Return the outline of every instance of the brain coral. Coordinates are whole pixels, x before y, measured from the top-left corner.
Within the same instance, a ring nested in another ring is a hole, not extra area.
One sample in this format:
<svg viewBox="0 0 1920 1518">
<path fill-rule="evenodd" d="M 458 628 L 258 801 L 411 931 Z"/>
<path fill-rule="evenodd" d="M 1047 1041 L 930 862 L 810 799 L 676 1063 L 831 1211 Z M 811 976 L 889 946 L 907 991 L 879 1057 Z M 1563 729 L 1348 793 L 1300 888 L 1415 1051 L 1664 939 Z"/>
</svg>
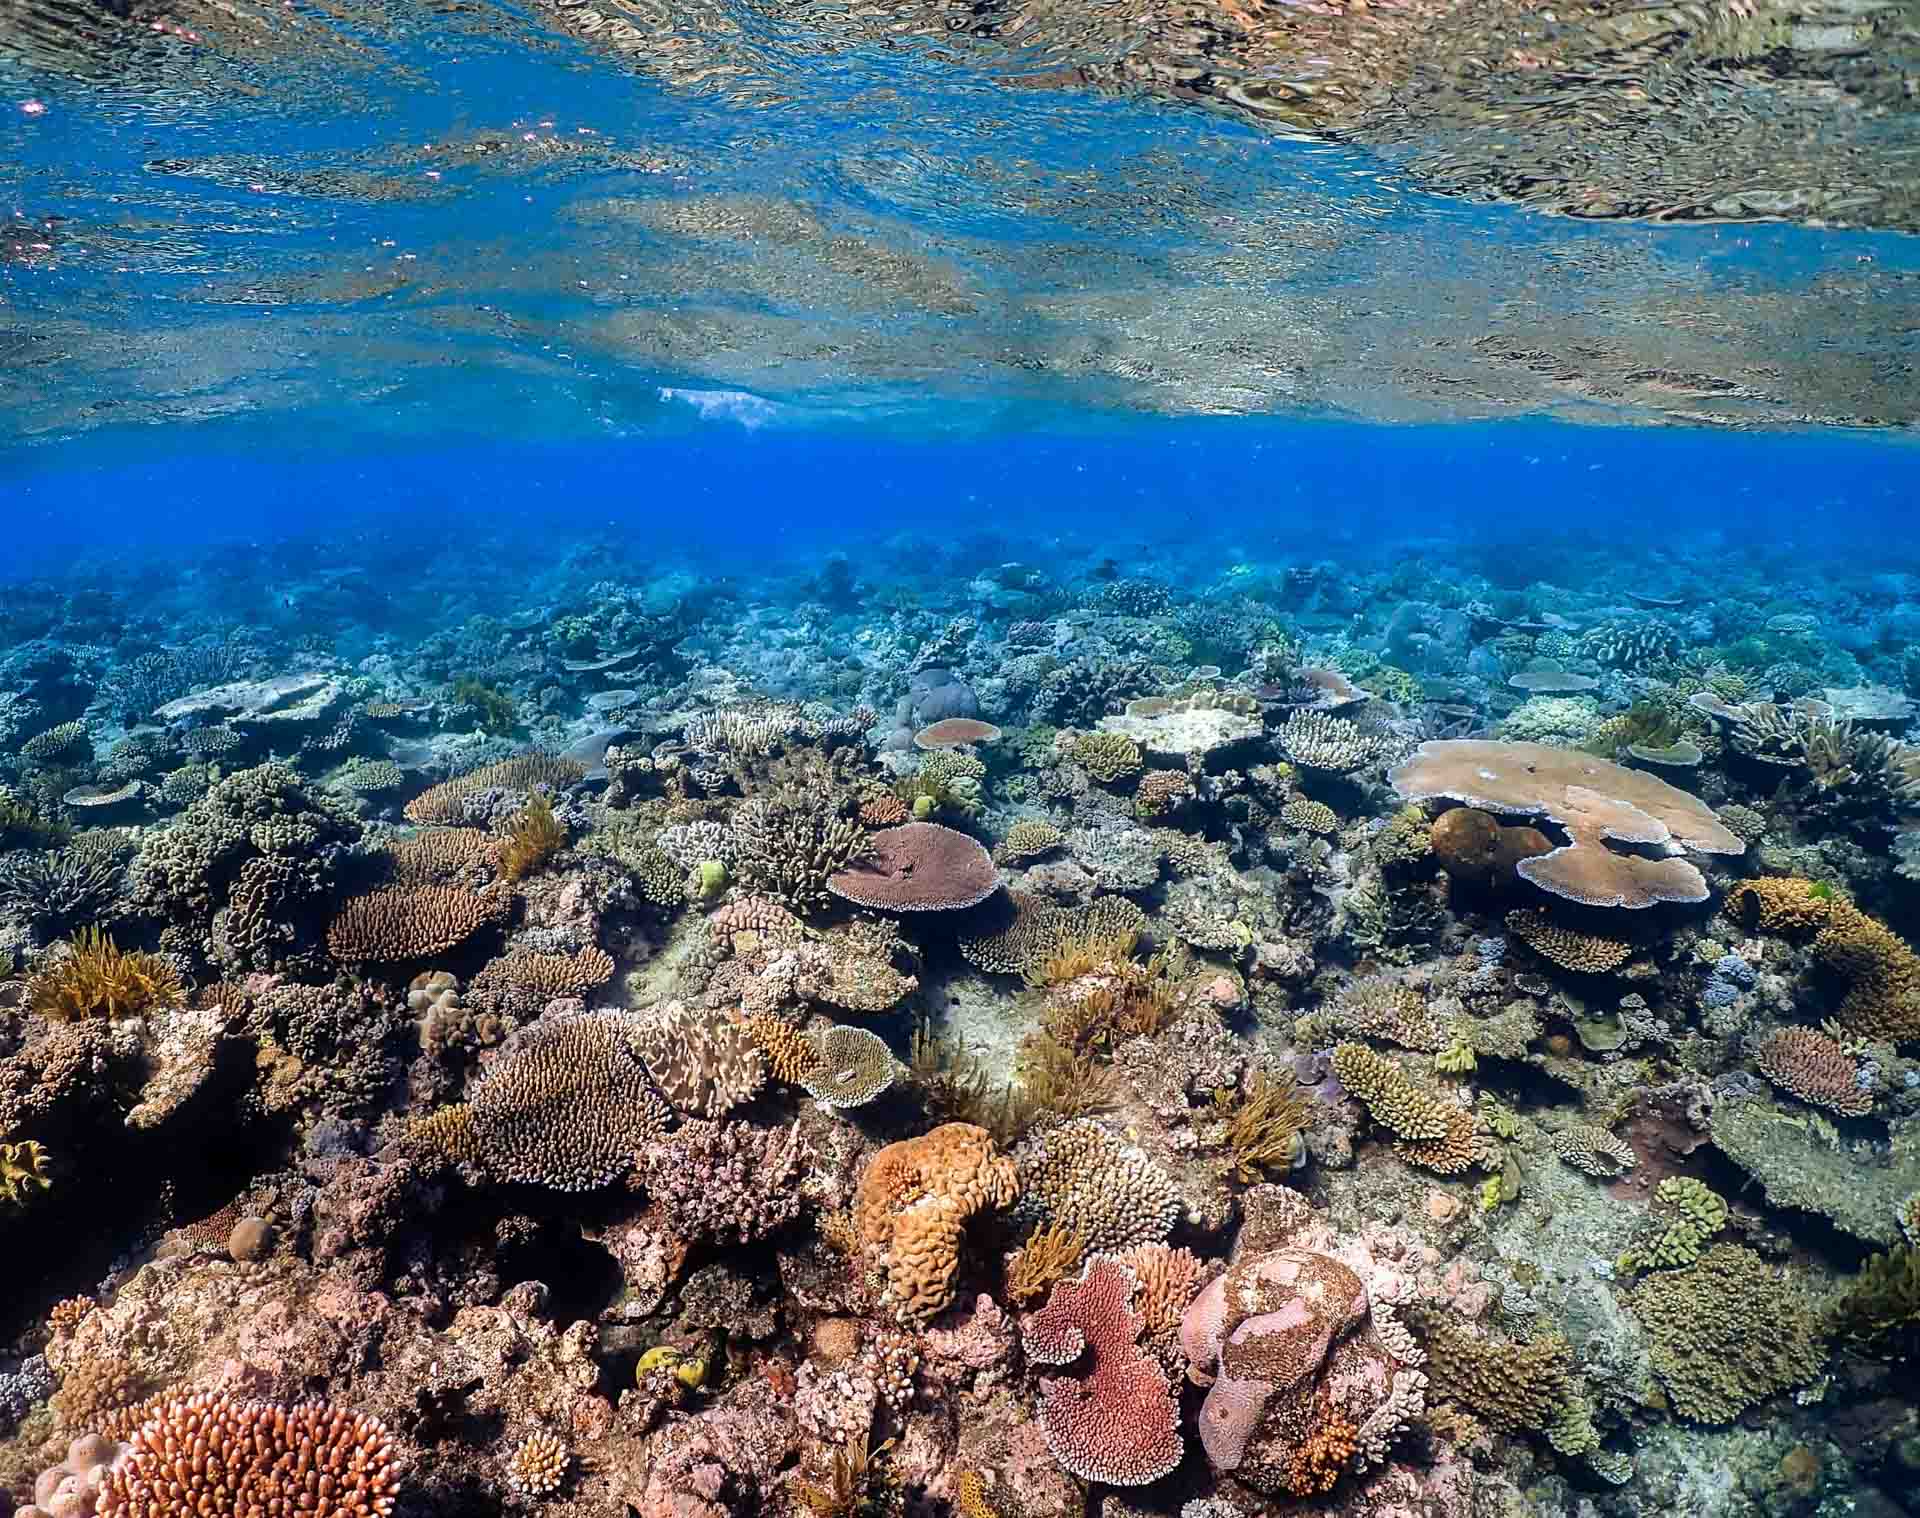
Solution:
<svg viewBox="0 0 1920 1518">
<path fill-rule="evenodd" d="M 1826 1357 L 1813 1309 L 1800 1291 L 1775 1274 L 1757 1254 L 1736 1245 L 1720 1244 L 1708 1249 L 1693 1266 L 1652 1275 L 1629 1296 L 1629 1305 L 1648 1333 L 1653 1367 L 1675 1410 L 1686 1417 L 1709 1424 L 1730 1423 L 1747 1408 L 1783 1390 L 1810 1382 L 1818 1375 Z"/>
<path fill-rule="evenodd" d="M 1064 1366 L 1088 1357 L 1092 1364 L 1080 1378 L 1042 1378 L 1040 1421 L 1048 1446 L 1063 1468 L 1080 1480 L 1118 1486 L 1146 1485 L 1172 1472 L 1184 1454 L 1179 1407 L 1160 1362 L 1137 1346 L 1146 1321 L 1132 1304 L 1139 1282 L 1132 1268 L 1114 1255 L 1090 1258 L 1078 1279 L 1058 1282 L 1044 1307 L 1026 1318 L 1021 1336 L 1029 1358 L 1037 1364 Z"/>
<path fill-rule="evenodd" d="M 1683 848 L 1710 854 L 1739 855 L 1746 843 L 1724 826 L 1705 803 L 1655 776 L 1574 751 L 1534 743 L 1464 740 L 1428 740 L 1388 777 L 1404 800 L 1450 799 L 1496 814 L 1546 818 L 1568 833 L 1567 845 L 1516 863 L 1520 877 L 1559 897 L 1594 907 L 1646 908 L 1660 902 L 1694 902 L 1706 899 L 1709 890 L 1698 869 L 1678 855 Z M 1614 851 L 1609 842 L 1666 850 L 1662 858 Z"/>
<path fill-rule="evenodd" d="M 297 1513 L 309 1518 L 386 1518 L 399 1492 L 390 1437 L 379 1420 L 315 1403 L 288 1408 L 218 1395 L 196 1395 L 162 1404 L 134 1434 L 129 1450 L 111 1468 L 96 1512 L 103 1518 L 178 1518 L 182 1513 Z"/>
<path fill-rule="evenodd" d="M 1079 1118 L 1043 1129 L 1024 1140 L 1015 1154 L 1019 1167 L 1022 1218 L 1034 1222 L 1060 1225 L 1080 1235 L 1088 1252 L 1111 1252 L 1165 1240 L 1182 1211 L 1181 1199 L 1170 1178 L 1137 1146 L 1124 1142 L 1092 1118 Z"/>
<path fill-rule="evenodd" d="M 966 1222 L 977 1212 L 1011 1206 L 1019 1189 L 1014 1161 L 999 1154 L 986 1130 L 970 1124 L 949 1122 L 922 1136 L 885 1146 L 869 1163 L 857 1187 L 853 1222 L 860 1241 L 884 1254 L 888 1275 L 888 1296 L 902 1315 L 925 1319 L 943 1310 L 953 1302 L 961 1239 Z"/>
<path fill-rule="evenodd" d="M 588 1190 L 612 1181 L 630 1169 L 641 1146 L 665 1128 L 668 1115 L 631 1046 L 632 1019 L 616 1012 L 549 1016 L 521 1032 L 482 1077 L 466 1107 L 446 1109 L 416 1127 L 416 1135 L 463 1159 L 470 1159 L 496 1179 L 567 1191 Z"/>
</svg>

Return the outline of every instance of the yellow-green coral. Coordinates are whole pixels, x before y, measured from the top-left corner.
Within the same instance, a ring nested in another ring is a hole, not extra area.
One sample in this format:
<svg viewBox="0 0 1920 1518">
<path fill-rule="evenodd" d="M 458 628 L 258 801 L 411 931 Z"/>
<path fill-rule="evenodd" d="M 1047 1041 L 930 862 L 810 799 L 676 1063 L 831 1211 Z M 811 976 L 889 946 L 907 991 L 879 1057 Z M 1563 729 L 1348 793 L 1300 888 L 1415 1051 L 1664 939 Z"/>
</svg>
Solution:
<svg viewBox="0 0 1920 1518">
<path fill-rule="evenodd" d="M 39 1143 L 30 1140 L 17 1143 L 0 1143 L 0 1203 L 23 1208 L 32 1197 L 51 1188 L 51 1179 L 47 1173 L 47 1153 Z"/>
<path fill-rule="evenodd" d="M 1707 1239 L 1726 1225 L 1729 1211 L 1723 1199 L 1703 1183 L 1690 1177 L 1671 1177 L 1662 1181 L 1656 1189 L 1653 1217 L 1663 1226 L 1657 1237 L 1644 1248 L 1624 1252 L 1617 1265 L 1623 1274 L 1685 1266 L 1698 1259 Z"/>
<path fill-rule="evenodd" d="M 1905 1245 L 1871 1257 L 1837 1304 L 1833 1316 L 1834 1331 L 1866 1349 L 1893 1358 L 1909 1358 L 1920 1352 L 1920 1247 Z"/>
<path fill-rule="evenodd" d="M 1432 1315 L 1422 1324 L 1427 1355 L 1428 1403 L 1450 1401 L 1473 1413 L 1498 1432 L 1542 1434 L 1562 1455 L 1582 1454 L 1597 1447 L 1599 1442 L 1585 1398 L 1575 1378 L 1573 1348 L 1563 1336 L 1550 1332 L 1525 1343 L 1504 1344 L 1475 1334 L 1445 1316 Z"/>
<path fill-rule="evenodd" d="M 566 843 L 566 832 L 555 816 L 551 800 L 545 793 L 536 792 L 529 799 L 525 807 L 508 822 L 504 829 L 500 856 L 502 877 L 510 881 L 519 881 L 539 871 Z"/>
<path fill-rule="evenodd" d="M 1708 1424 L 1729 1423 L 1750 1407 L 1783 1390 L 1808 1383 L 1818 1375 L 1826 1356 L 1815 1314 L 1805 1296 L 1751 1251 L 1729 1243 L 1711 1246 L 1690 1267 L 1653 1274 L 1633 1291 L 1627 1301 L 1648 1335 L 1652 1365 L 1673 1408 L 1683 1416 Z"/>
<path fill-rule="evenodd" d="M 1092 778 L 1104 784 L 1111 784 L 1139 770 L 1143 762 L 1142 753 L 1133 740 L 1121 734 L 1109 733 L 1078 734 L 1068 745 L 1067 756 L 1087 771 Z"/>
<path fill-rule="evenodd" d="M 1225 1120 L 1233 1174 L 1245 1184 L 1264 1180 L 1263 1172 L 1286 1173 L 1305 1157 L 1304 1131 L 1312 1111 L 1308 1102 L 1289 1084 L 1273 1081 L 1265 1071 L 1256 1070 L 1237 1094 L 1223 1088 L 1214 1092 L 1215 1109 Z"/>
<path fill-rule="evenodd" d="M 88 928 L 73 937 L 65 954 L 49 958 L 34 974 L 27 989 L 31 1010 L 50 1020 L 63 1021 L 97 1016 L 124 1017 L 154 1009 L 182 1006 L 186 997 L 177 971 L 167 959 L 141 951 L 121 951 L 99 928 Z"/>
</svg>

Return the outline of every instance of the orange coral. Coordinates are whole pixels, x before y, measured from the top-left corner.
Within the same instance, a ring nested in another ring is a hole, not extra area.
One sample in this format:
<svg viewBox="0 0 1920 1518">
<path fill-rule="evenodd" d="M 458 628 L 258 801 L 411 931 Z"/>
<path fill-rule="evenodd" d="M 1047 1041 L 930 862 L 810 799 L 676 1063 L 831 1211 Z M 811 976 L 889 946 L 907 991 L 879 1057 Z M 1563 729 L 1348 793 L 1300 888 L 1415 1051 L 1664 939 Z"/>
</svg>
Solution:
<svg viewBox="0 0 1920 1518">
<path fill-rule="evenodd" d="M 919 1137 L 886 1146 L 874 1157 L 857 1187 L 854 1216 L 855 1231 L 864 1243 L 885 1253 L 888 1275 L 888 1294 L 905 1317 L 928 1318 L 952 1304 L 961 1235 L 967 1220 L 981 1210 L 1010 1206 L 1019 1191 L 1014 1161 L 999 1154 L 986 1130 L 970 1124 L 949 1122 Z"/>
<path fill-rule="evenodd" d="M 1356 1450 L 1356 1427 L 1343 1414 L 1326 1403 L 1323 1397 L 1316 1425 L 1294 1452 L 1286 1480 L 1287 1490 L 1299 1497 L 1320 1496 L 1331 1491 Z"/>
</svg>

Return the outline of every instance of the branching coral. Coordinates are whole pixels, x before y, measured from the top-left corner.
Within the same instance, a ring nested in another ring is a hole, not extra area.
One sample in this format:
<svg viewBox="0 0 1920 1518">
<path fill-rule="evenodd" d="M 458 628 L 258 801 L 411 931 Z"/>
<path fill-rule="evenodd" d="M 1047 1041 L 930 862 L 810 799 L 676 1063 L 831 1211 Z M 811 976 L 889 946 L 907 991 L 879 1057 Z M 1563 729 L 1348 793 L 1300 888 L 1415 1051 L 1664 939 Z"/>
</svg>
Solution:
<svg viewBox="0 0 1920 1518">
<path fill-rule="evenodd" d="M 1833 1016 L 1845 1030 L 1865 1037 L 1907 1042 L 1920 1040 L 1920 957 L 1884 925 L 1816 881 L 1768 877 L 1742 882 L 1729 893 L 1727 908 L 1749 926 L 1803 941 L 1810 938 L 1813 956 L 1849 981 L 1849 987 Z"/>
<path fill-rule="evenodd" d="M 316 1403 L 286 1408 L 219 1395 L 198 1394 L 163 1404 L 134 1434 L 129 1451 L 113 1463 L 97 1509 L 100 1518 L 169 1518 L 183 1512 L 298 1512 L 316 1518 L 387 1518 L 400 1490 L 391 1438 L 378 1420 Z"/>
<path fill-rule="evenodd" d="M 800 912 L 817 912 L 830 903 L 829 879 L 870 854 L 873 845 L 856 820 L 842 812 L 839 800 L 829 795 L 808 796 L 785 792 L 749 798 L 734 814 L 731 838 L 739 877 L 747 887 Z"/>
<path fill-rule="evenodd" d="M 1087 771 L 1088 775 L 1102 784 L 1112 785 L 1142 769 L 1143 757 L 1138 745 L 1124 735 L 1112 733 L 1087 733 L 1077 735 L 1066 744 L 1066 756 Z"/>
<path fill-rule="evenodd" d="M 1757 1066 L 1770 1082 L 1805 1102 L 1845 1116 L 1860 1117 L 1871 1112 L 1874 1104 L 1871 1090 L 1861 1085 L 1857 1063 L 1841 1043 L 1813 1029 L 1794 1027 L 1779 1029 L 1767 1037 L 1754 1052 Z"/>
<path fill-rule="evenodd" d="M 1833 1331 L 1869 1351 L 1893 1359 L 1910 1359 L 1920 1352 L 1920 1246 L 1909 1244 L 1870 1257 L 1833 1309 Z"/>
<path fill-rule="evenodd" d="M 1690 1267 L 1651 1275 L 1628 1297 L 1629 1304 L 1649 1335 L 1652 1364 L 1676 1412 L 1702 1423 L 1730 1423 L 1749 1407 L 1789 1387 L 1805 1384 L 1818 1375 L 1825 1357 L 1815 1313 L 1801 1292 L 1777 1276 L 1754 1252 L 1728 1243 L 1711 1247 Z"/>
<path fill-rule="evenodd" d="M 1670 1177 L 1661 1181 L 1656 1189 L 1653 1219 L 1660 1231 L 1646 1245 L 1624 1252 L 1617 1264 L 1622 1273 L 1679 1267 L 1697 1261 L 1709 1238 L 1726 1225 L 1729 1215 L 1725 1201 L 1699 1180 L 1689 1177 Z"/>
<path fill-rule="evenodd" d="M 407 804 L 403 812 L 410 821 L 423 825 L 459 825 L 475 820 L 468 815 L 468 804 L 492 792 L 533 792 L 542 787 L 559 791 L 580 782 L 586 775 L 586 766 L 575 761 L 532 751 L 497 762 L 433 786 Z"/>
<path fill-rule="evenodd" d="M 1084 1236 L 1089 1251 L 1114 1251 L 1164 1240 L 1183 1210 L 1180 1196 L 1171 1179 L 1137 1146 L 1126 1142 L 1092 1119 L 1083 1118 L 1060 1123 L 1031 1134 L 1016 1151 L 1021 1191 L 1019 1215 L 1028 1220 L 1061 1224 Z"/>
<path fill-rule="evenodd" d="M 399 963 L 447 953 L 489 926 L 501 923 L 512 905 L 503 887 L 476 892 L 457 886 L 388 887 L 348 898 L 334 915 L 325 933 L 328 948 L 335 958 L 347 963 Z"/>
<path fill-rule="evenodd" d="M 1078 1268 L 1085 1253 L 1085 1239 L 1082 1233 L 1059 1224 L 1035 1226 L 1008 1262 L 1006 1277 L 1008 1299 L 1016 1304 L 1026 1305 L 1036 1300 Z"/>
<path fill-rule="evenodd" d="M 50 956 L 32 976 L 27 990 L 29 1005 L 38 1014 L 56 1022 L 97 1016 L 120 1017 L 184 1005 L 185 993 L 177 970 L 166 958 L 140 951 L 122 951 L 104 934 L 94 927 L 77 934 L 64 953 Z"/>
</svg>

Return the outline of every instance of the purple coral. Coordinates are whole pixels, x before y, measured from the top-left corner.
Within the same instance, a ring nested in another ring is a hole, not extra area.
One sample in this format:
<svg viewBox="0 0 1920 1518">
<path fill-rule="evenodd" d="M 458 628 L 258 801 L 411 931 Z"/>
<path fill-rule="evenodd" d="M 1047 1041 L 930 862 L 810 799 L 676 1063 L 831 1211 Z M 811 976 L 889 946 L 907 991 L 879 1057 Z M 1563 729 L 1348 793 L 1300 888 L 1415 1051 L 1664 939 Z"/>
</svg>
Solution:
<svg viewBox="0 0 1920 1518">
<path fill-rule="evenodd" d="M 1084 1377 L 1042 1379 L 1041 1424 L 1049 1449 L 1065 1470 L 1079 1479 L 1117 1486 L 1146 1485 L 1169 1474 L 1184 1457 L 1184 1442 L 1179 1431 L 1179 1409 L 1161 1365 L 1136 1344 L 1145 1320 L 1130 1304 L 1138 1283 L 1134 1271 L 1114 1255 L 1091 1257 L 1078 1279 L 1058 1283 L 1044 1307 L 1026 1319 L 1022 1336 L 1028 1356 L 1040 1364 L 1067 1365 L 1090 1353 L 1093 1367 Z"/>
<path fill-rule="evenodd" d="M 674 1232 L 684 1239 L 721 1239 L 745 1243 L 766 1237 L 798 1215 L 805 1164 L 798 1128 L 766 1129 L 742 1123 L 694 1119 L 670 1134 L 650 1141 L 641 1152 L 640 1173 L 646 1190 Z"/>
</svg>

